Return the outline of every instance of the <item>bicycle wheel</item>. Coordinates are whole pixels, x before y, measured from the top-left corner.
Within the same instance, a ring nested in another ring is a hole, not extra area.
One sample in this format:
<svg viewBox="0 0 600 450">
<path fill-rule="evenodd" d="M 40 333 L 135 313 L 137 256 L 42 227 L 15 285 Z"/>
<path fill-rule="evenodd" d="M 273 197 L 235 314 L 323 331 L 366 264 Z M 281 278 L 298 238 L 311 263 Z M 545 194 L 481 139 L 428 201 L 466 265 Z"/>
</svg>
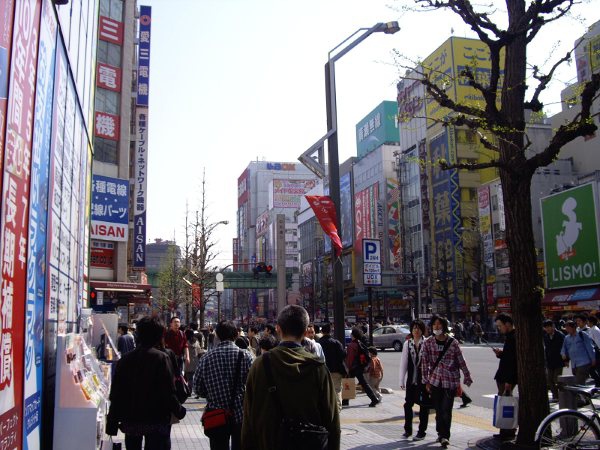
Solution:
<svg viewBox="0 0 600 450">
<path fill-rule="evenodd" d="M 575 411 L 564 411 L 553 415 L 542 427 L 542 431 L 540 434 L 539 449 L 566 449 L 570 450 L 581 449 L 598 450 L 600 447 L 600 430 L 596 422 L 582 413 Z"/>
</svg>

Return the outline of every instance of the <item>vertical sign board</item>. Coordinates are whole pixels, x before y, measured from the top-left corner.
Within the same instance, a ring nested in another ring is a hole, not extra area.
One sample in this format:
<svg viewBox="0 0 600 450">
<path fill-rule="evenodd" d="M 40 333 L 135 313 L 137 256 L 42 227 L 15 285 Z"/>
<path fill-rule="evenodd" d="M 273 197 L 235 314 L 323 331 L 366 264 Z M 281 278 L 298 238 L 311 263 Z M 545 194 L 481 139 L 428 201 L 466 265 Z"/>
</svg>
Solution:
<svg viewBox="0 0 600 450">
<path fill-rule="evenodd" d="M 127 242 L 128 236 L 128 230 L 129 210 L 128 206 L 129 196 L 129 182 L 126 180 L 98 175 L 93 175 L 92 181 L 91 234 L 92 239 Z"/>
<path fill-rule="evenodd" d="M 381 241 L 377 239 L 363 239 L 362 242 L 363 264 L 363 281 L 365 286 L 382 286 L 381 267 L 382 260 L 381 255 Z"/>
<path fill-rule="evenodd" d="M 541 205 L 547 287 L 551 289 L 591 285 L 600 283 L 600 257 L 599 253 L 597 187 L 593 182 L 540 199 Z"/>
<path fill-rule="evenodd" d="M 27 450 L 41 448 L 42 391 L 43 387 L 43 343 L 46 261 L 46 234 L 48 207 L 48 187 L 54 77 L 54 61 L 57 25 L 50 0 L 43 0 L 38 56 L 38 63 L 32 152 L 31 169 L 28 246 L 27 261 L 27 288 L 25 334 L 24 383 L 23 448 Z"/>
<path fill-rule="evenodd" d="M 41 6 L 41 0 L 21 0 L 15 3 L 14 27 L 12 48 L 13 62 L 11 66 L 6 125 L 6 142 L 4 154 L 0 242 L 1 248 L 1 280 L 0 315 L 1 330 L 0 341 L 0 443 L 10 449 L 22 447 L 22 421 L 24 350 L 25 295 L 27 288 L 27 256 L 30 170 L 38 41 Z"/>
<path fill-rule="evenodd" d="M 0 185 L 2 180 L 2 168 L 3 162 L 5 129 L 7 106 L 9 80 L 11 49 L 11 44 L 13 24 L 14 4 L 14 0 L 9 0 L 5 1 L 0 1 Z"/>
<path fill-rule="evenodd" d="M 146 253 L 146 219 L 147 197 L 147 174 L 148 128 L 149 84 L 150 56 L 151 30 L 151 7 L 140 5 L 139 41 L 138 50 L 138 77 L 136 107 L 136 116 L 137 138 L 135 155 L 134 192 L 133 266 L 133 270 L 144 270 Z"/>
</svg>

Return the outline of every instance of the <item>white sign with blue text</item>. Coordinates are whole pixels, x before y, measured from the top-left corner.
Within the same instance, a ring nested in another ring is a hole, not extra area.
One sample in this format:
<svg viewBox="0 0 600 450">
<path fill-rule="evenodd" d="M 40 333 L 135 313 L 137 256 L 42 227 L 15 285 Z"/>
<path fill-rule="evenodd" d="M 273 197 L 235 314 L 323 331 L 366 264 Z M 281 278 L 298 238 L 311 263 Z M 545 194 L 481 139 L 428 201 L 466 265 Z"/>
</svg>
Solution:
<svg viewBox="0 0 600 450">
<path fill-rule="evenodd" d="M 381 286 L 382 282 L 381 273 L 381 241 L 378 239 L 363 239 L 362 243 L 363 257 L 363 281 L 365 286 Z"/>
</svg>

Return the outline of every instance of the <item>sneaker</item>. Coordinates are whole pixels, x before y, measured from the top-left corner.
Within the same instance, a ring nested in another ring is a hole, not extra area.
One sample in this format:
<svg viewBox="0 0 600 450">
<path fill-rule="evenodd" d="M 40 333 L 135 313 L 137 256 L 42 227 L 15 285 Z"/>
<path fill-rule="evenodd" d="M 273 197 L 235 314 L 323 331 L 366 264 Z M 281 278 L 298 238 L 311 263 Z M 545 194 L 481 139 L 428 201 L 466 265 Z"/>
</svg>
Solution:
<svg viewBox="0 0 600 450">
<path fill-rule="evenodd" d="M 401 435 L 405 438 L 409 438 L 412 434 L 412 432 L 406 432 Z"/>
<path fill-rule="evenodd" d="M 417 433 L 417 435 L 411 440 L 415 441 L 419 441 L 424 440 L 424 439 L 426 435 L 425 433 Z"/>
<path fill-rule="evenodd" d="M 473 400 L 469 398 L 465 400 L 464 400 L 462 404 L 461 403 L 460 408 L 464 408 L 468 407 L 468 406 L 472 401 Z"/>
<path fill-rule="evenodd" d="M 376 405 L 380 403 L 380 401 L 373 401 L 367 406 L 372 407 L 376 407 Z"/>
<path fill-rule="evenodd" d="M 449 444 L 450 444 L 449 440 L 445 438 L 441 438 L 440 441 L 440 445 L 441 443 L 442 448 L 448 448 Z"/>
</svg>

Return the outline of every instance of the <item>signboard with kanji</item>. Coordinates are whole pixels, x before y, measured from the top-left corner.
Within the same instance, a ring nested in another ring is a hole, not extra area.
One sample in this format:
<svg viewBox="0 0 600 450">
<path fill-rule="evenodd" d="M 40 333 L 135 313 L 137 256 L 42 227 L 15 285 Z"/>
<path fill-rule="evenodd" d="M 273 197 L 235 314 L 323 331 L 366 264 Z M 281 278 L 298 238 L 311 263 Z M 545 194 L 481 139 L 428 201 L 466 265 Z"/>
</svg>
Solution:
<svg viewBox="0 0 600 450">
<path fill-rule="evenodd" d="M 93 175 L 92 186 L 91 237 L 95 239 L 114 241 L 127 241 L 128 231 L 128 219 L 129 181 L 125 180 L 97 175 Z"/>
<path fill-rule="evenodd" d="M 119 116 L 103 112 L 95 111 L 95 125 L 94 130 L 95 136 L 115 141 L 118 141 L 120 137 L 120 120 Z"/>
</svg>

